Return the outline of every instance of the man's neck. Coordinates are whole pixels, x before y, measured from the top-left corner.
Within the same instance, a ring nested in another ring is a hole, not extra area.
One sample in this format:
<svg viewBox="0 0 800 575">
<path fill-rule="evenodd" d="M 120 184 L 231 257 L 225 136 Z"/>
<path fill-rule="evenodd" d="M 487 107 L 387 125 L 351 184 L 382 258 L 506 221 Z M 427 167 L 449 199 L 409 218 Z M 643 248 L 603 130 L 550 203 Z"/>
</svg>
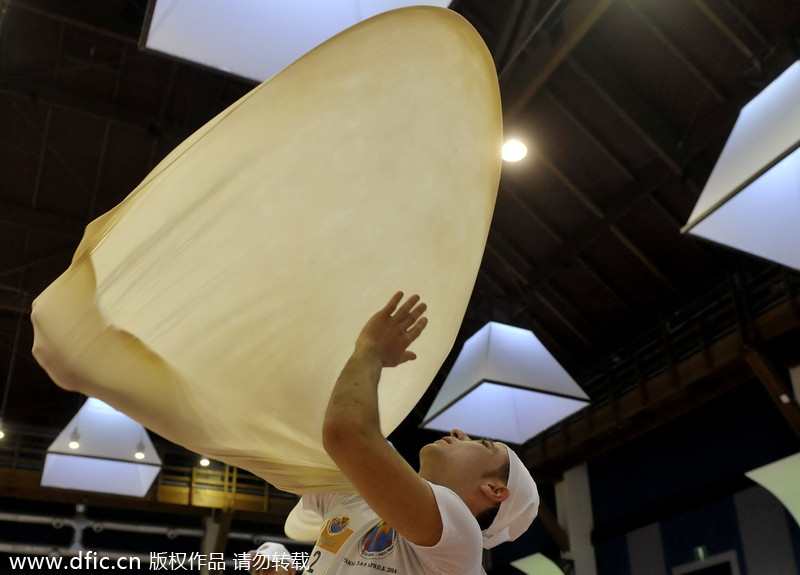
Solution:
<svg viewBox="0 0 800 575">
<path fill-rule="evenodd" d="M 461 486 L 448 484 L 448 482 L 427 477 L 421 469 L 418 473 L 421 478 L 430 483 L 447 488 L 454 492 L 465 504 L 469 509 L 471 514 L 475 517 L 490 507 L 481 493 L 479 488 L 471 489 L 466 489 Z"/>
</svg>

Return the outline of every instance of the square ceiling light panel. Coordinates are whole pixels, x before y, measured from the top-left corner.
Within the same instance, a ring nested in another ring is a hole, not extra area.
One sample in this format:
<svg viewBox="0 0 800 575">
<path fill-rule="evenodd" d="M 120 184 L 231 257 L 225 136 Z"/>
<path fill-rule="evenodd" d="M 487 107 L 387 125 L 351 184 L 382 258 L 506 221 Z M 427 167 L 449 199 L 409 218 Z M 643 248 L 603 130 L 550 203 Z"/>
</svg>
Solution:
<svg viewBox="0 0 800 575">
<path fill-rule="evenodd" d="M 466 342 L 422 423 L 422 427 L 445 432 L 458 428 L 470 435 L 492 438 L 515 444 L 522 444 L 588 405 L 589 397 L 529 330 L 490 321 Z"/>
<path fill-rule="evenodd" d="M 449 0 L 402 1 L 398 0 L 296 0 L 289 1 L 261 0 L 150 0 L 139 47 L 164 53 L 186 61 L 221 70 L 237 76 L 261 82 L 271 77 L 308 52 L 331 37 L 361 21 L 388 10 L 415 5 L 449 6 Z"/>
<path fill-rule="evenodd" d="M 719 158 L 683 231 L 800 270 L 800 145 L 800 62 L 795 62 L 742 109 Z"/>
<path fill-rule="evenodd" d="M 41 486 L 141 497 L 145 496 L 161 469 L 161 461 L 144 427 L 129 417 L 96 398 L 89 398 L 49 447 L 46 456 L 41 481 Z"/>
</svg>

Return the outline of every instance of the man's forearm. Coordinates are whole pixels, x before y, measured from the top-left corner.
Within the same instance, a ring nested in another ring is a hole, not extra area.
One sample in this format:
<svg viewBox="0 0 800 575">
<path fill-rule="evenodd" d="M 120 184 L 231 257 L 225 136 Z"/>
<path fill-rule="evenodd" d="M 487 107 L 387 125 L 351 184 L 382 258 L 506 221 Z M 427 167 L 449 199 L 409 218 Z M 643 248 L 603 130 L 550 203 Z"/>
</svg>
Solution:
<svg viewBox="0 0 800 575">
<path fill-rule="evenodd" d="M 422 315 L 426 307 L 415 294 L 399 307 L 403 294 L 398 291 L 386 305 L 369 319 L 357 337 L 354 351 L 337 380 L 328 404 L 323 425 L 323 445 L 330 456 L 341 466 L 337 458 L 354 458 L 359 461 L 362 450 L 353 453 L 352 448 L 383 449 L 386 445 L 381 432 L 378 404 L 378 386 L 382 369 L 413 360 L 417 356 L 407 348 L 420 334 L 428 322 Z"/>
<path fill-rule="evenodd" d="M 361 346 L 356 349 L 347 362 L 335 384 L 326 411 L 323 429 L 323 441 L 327 450 L 332 441 L 347 441 L 348 437 L 355 439 L 353 434 L 366 435 L 375 432 L 380 435 L 380 419 L 378 407 L 378 385 L 382 368 L 382 359 L 375 351 L 367 346 Z"/>
<path fill-rule="evenodd" d="M 324 447 L 334 462 L 373 511 L 408 540 L 419 545 L 432 546 L 442 538 L 443 524 L 436 498 L 431 487 L 385 439 L 381 431 L 378 401 L 378 386 L 383 368 L 395 367 L 417 357 L 408 347 L 425 328 L 427 321 L 422 315 L 427 307 L 414 295 L 401 305 L 403 293 L 397 292 L 387 304 L 367 321 L 356 340 L 355 349 L 336 382 L 326 411 L 322 434 Z"/>
</svg>

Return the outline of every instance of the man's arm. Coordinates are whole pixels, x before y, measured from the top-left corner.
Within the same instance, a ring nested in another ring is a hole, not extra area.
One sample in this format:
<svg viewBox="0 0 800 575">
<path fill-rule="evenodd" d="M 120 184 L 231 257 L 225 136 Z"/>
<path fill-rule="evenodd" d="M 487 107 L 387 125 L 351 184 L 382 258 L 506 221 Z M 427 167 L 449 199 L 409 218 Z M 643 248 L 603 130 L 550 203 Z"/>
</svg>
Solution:
<svg viewBox="0 0 800 575">
<path fill-rule="evenodd" d="M 440 540 L 442 532 L 442 520 L 433 492 L 430 487 L 388 443 L 381 433 L 378 406 L 378 385 L 382 369 L 399 365 L 417 357 L 406 348 L 420 335 L 428 321 L 422 315 L 426 308 L 414 295 L 398 308 L 403 296 L 399 293 L 367 322 L 358 337 L 354 351 L 337 380 L 327 407 L 323 429 L 323 441 L 325 449 L 363 498 L 380 517 L 411 542 L 427 546 L 434 545 Z"/>
</svg>

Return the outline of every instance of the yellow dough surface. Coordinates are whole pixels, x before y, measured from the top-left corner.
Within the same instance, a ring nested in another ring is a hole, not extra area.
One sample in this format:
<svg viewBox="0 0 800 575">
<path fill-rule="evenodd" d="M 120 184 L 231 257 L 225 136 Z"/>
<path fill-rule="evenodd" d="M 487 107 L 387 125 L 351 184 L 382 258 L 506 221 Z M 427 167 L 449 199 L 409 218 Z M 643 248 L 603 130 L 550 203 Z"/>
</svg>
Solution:
<svg viewBox="0 0 800 575">
<path fill-rule="evenodd" d="M 419 359 L 384 372 L 380 388 L 381 424 L 386 435 L 409 413 L 437 373 L 456 337 L 480 264 L 494 206 L 500 170 L 501 116 L 497 79 L 492 59 L 477 32 L 454 11 L 414 6 L 376 16 L 332 38 L 222 112 L 170 153 L 121 204 L 89 225 L 70 267 L 34 301 L 35 356 L 58 385 L 101 399 L 175 443 L 259 475 L 280 489 L 298 493 L 348 489 L 348 484 L 321 447 L 321 424 L 329 393 L 363 323 L 398 290 L 421 294 L 429 306 L 429 327 L 412 348 Z"/>
</svg>

